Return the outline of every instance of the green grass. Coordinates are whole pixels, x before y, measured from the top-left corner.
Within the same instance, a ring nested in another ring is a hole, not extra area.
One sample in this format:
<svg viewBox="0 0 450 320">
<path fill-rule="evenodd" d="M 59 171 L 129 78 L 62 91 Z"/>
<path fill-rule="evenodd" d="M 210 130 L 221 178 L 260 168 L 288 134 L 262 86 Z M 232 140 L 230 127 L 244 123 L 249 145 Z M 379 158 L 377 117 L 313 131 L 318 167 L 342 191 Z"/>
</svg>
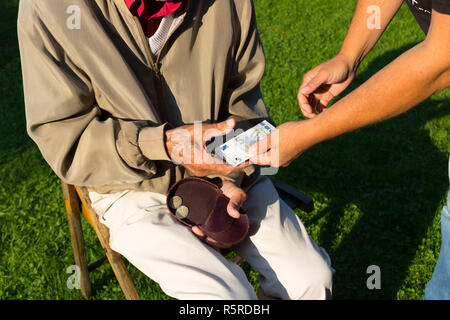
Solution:
<svg viewBox="0 0 450 320">
<path fill-rule="evenodd" d="M 314 147 L 278 174 L 278 178 L 313 196 L 316 210 L 308 214 L 298 212 L 312 237 L 329 252 L 336 272 L 333 291 L 335 299 L 421 299 L 438 257 L 440 246 L 440 213 L 448 188 L 447 163 L 450 150 L 450 115 L 448 111 L 450 92 L 447 90 L 427 100 L 411 111 L 395 119 L 350 133 Z M 81 299 L 80 291 L 67 289 L 67 267 L 74 263 L 59 181 L 40 155 L 39 151 L 26 134 L 19 54 L 16 37 L 17 0 L 1 0 L 0 5 L 0 216 L 0 299 Z M 261 86 L 269 111 L 276 123 L 301 119 L 296 100 L 297 90 L 304 72 L 336 54 L 346 33 L 356 1 L 286 0 L 255 0 L 259 29 L 267 57 L 267 70 Z M 425 37 L 407 9 L 403 7 L 376 47 L 362 64 L 352 88 L 356 87 L 397 56 Z M 91 273 L 95 299 L 124 299 L 108 264 Z M 156 284 L 129 265 L 129 269 L 141 296 L 146 299 L 169 299 Z M 103 253 L 93 230 L 83 221 L 89 262 L 97 260 Z M 373 264 L 380 266 L 382 290 L 366 289 L 367 267 Z M 258 273 L 243 265 L 255 287 Z"/>
</svg>

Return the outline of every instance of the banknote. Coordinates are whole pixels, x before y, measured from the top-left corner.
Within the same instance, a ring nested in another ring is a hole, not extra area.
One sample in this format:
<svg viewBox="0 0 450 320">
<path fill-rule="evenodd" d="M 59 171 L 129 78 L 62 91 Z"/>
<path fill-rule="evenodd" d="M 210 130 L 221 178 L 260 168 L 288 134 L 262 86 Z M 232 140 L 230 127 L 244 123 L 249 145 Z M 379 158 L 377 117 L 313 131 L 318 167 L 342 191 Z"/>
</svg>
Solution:
<svg viewBox="0 0 450 320">
<path fill-rule="evenodd" d="M 265 137 L 275 130 L 275 127 L 265 120 L 255 126 L 240 134 L 223 144 L 219 146 L 215 149 L 215 154 L 224 160 L 229 164 L 233 166 L 237 166 L 250 158 L 249 149 L 250 147 L 259 141 L 263 140 Z"/>
</svg>

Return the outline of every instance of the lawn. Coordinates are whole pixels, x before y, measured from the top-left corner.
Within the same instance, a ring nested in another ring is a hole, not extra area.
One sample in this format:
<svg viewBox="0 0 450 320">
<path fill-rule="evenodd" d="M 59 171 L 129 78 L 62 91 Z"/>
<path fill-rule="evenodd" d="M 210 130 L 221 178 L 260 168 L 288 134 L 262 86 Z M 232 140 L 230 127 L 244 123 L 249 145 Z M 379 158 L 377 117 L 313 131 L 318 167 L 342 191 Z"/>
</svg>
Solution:
<svg viewBox="0 0 450 320">
<path fill-rule="evenodd" d="M 440 246 L 440 213 L 448 188 L 448 157 L 450 150 L 450 89 L 427 100 L 411 111 L 397 118 L 353 132 L 313 147 L 288 167 L 281 169 L 277 177 L 311 196 L 315 202 L 315 210 L 309 214 L 298 212 L 312 237 L 330 253 L 335 272 L 333 294 L 334 299 L 421 299 L 438 257 Z M 69 290 L 66 284 L 69 275 L 66 271 L 74 262 L 59 180 L 42 158 L 38 149 L 26 134 L 20 62 L 16 34 L 17 0 L 1 0 L 0 5 L 0 292 L 0 299 L 82 299 L 79 290 Z M 302 118 L 296 100 L 296 94 L 303 74 L 311 68 L 336 54 L 346 33 L 356 1 L 352 0 L 327 1 L 315 0 L 255 0 L 259 31 L 265 48 L 267 67 L 262 89 L 269 112 L 277 124 Z M 355 88 L 401 53 L 425 38 L 405 5 L 375 48 L 362 64 L 351 88 Z M 91 274 L 95 299 L 124 299 L 110 267 L 107 263 Z M 143 299 L 169 299 L 156 284 L 129 265 L 130 272 Z M 92 229 L 83 221 L 88 259 L 92 263 L 104 254 Z M 366 268 L 371 265 L 379 265 L 381 272 L 381 290 L 368 290 Z M 257 273 L 244 263 L 243 268 L 256 288 Z"/>
</svg>

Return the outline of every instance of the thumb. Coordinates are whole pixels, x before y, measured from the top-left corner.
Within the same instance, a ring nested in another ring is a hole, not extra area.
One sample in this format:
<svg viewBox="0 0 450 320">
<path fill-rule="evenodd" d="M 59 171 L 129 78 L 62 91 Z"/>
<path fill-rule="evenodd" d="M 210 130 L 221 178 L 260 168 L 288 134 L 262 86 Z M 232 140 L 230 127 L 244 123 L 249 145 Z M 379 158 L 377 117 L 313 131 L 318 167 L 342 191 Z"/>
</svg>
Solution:
<svg viewBox="0 0 450 320">
<path fill-rule="evenodd" d="M 266 152 L 265 153 L 254 156 L 250 158 L 250 163 L 251 163 L 262 166 L 267 166 L 272 164 L 272 150 L 270 150 Z"/>
<path fill-rule="evenodd" d="M 249 149 L 249 155 L 252 157 L 262 154 L 268 151 L 271 147 L 271 142 L 272 142 L 271 138 L 273 133 L 271 134 L 270 134 L 265 138 L 252 145 Z"/>
<path fill-rule="evenodd" d="M 227 211 L 230 216 L 237 219 L 238 218 L 240 217 L 239 208 L 239 206 L 235 203 L 233 201 L 229 201 L 228 205 L 227 206 Z"/>
<path fill-rule="evenodd" d="M 214 137 L 225 135 L 231 132 L 235 126 L 237 124 L 236 123 L 235 119 L 231 118 L 227 120 L 217 123 L 212 124 L 204 125 L 203 129 L 204 135 L 204 140 L 209 140 Z"/>
<path fill-rule="evenodd" d="M 303 95 L 308 95 L 312 93 L 318 89 L 321 85 L 327 82 L 329 74 L 325 71 L 321 70 L 311 79 L 304 85 L 300 88 L 300 93 L 305 94 Z"/>
<path fill-rule="evenodd" d="M 217 129 L 225 134 L 230 132 L 235 126 L 236 124 L 236 120 L 232 118 L 229 119 L 212 125 Z"/>
</svg>

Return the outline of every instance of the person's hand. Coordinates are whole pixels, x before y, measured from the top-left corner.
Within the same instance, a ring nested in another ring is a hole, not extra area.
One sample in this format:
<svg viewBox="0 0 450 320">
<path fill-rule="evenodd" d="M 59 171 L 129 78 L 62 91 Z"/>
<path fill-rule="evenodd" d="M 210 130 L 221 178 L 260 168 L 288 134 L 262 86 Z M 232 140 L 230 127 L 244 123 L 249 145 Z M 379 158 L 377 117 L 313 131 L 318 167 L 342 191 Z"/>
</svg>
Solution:
<svg viewBox="0 0 450 320">
<path fill-rule="evenodd" d="M 223 180 L 223 184 L 221 188 L 225 196 L 227 196 L 230 200 L 227 207 L 227 211 L 230 216 L 236 219 L 240 217 L 239 209 L 242 206 L 246 199 L 246 193 L 242 189 L 238 187 L 231 181 Z M 219 245 L 219 243 L 213 239 L 207 236 L 201 231 L 199 227 L 195 226 L 191 229 L 195 235 L 207 243 L 214 247 L 219 248 L 226 248 L 223 246 Z"/>
<path fill-rule="evenodd" d="M 194 176 L 206 176 L 216 174 L 228 175 L 241 170 L 250 165 L 248 161 L 238 166 L 234 167 L 217 158 L 213 158 L 206 150 L 205 143 L 214 137 L 225 135 L 232 131 L 236 123 L 234 119 L 229 120 L 213 124 L 201 124 L 187 125 L 172 129 L 166 131 L 166 145 L 167 151 L 173 162 L 181 165 L 188 169 Z"/>
<path fill-rule="evenodd" d="M 305 74 L 298 93 L 298 101 L 302 112 L 305 117 L 310 118 L 315 117 L 317 113 L 324 111 L 331 100 L 345 90 L 355 77 L 355 71 L 348 59 L 344 55 L 338 54 L 337 56 L 319 65 Z"/>
<path fill-rule="evenodd" d="M 276 167 L 287 166 L 302 153 L 314 144 L 309 139 L 307 124 L 308 120 L 303 121 L 293 121 L 284 123 L 279 126 L 268 136 L 251 147 L 249 151 L 252 156 L 249 162 L 259 165 Z"/>
</svg>

